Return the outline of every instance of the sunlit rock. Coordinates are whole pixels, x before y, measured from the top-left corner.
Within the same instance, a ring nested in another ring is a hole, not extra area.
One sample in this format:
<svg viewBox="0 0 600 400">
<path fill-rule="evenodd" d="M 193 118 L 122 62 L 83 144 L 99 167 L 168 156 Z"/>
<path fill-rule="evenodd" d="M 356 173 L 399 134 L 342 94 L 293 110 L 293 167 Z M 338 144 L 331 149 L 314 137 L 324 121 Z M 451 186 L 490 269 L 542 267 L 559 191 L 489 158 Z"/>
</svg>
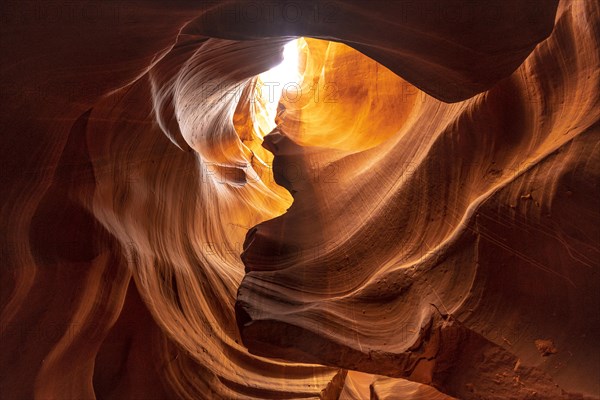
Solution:
<svg viewBox="0 0 600 400">
<path fill-rule="evenodd" d="M 2 4 L 2 191 L 0 393 L 8 399 L 298 399 L 596 399 L 600 396 L 598 346 L 599 328 L 599 229 L 600 9 L 594 1 L 572 0 L 437 1 L 167 2 L 154 0 L 119 2 L 6 2 Z"/>
</svg>

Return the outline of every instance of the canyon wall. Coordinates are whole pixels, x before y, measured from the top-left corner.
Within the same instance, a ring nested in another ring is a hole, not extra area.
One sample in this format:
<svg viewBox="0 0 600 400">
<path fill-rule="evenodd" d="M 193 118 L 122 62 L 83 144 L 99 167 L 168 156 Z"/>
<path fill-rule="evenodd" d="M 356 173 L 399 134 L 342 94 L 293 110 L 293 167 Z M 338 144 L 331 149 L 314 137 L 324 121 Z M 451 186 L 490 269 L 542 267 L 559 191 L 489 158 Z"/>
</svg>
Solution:
<svg viewBox="0 0 600 400">
<path fill-rule="evenodd" d="M 598 343 L 600 335 L 599 261 L 600 6 L 591 0 L 495 1 L 485 5 L 466 0 L 424 1 L 243 2 L 138 1 L 116 2 L 3 2 L 2 7 L 2 186 L 0 393 L 10 399 L 322 398 L 327 399 L 543 399 L 600 397 Z M 272 131 L 256 76 L 281 61 L 283 44 L 300 36 L 301 73 L 300 96 L 284 95 Z"/>
</svg>

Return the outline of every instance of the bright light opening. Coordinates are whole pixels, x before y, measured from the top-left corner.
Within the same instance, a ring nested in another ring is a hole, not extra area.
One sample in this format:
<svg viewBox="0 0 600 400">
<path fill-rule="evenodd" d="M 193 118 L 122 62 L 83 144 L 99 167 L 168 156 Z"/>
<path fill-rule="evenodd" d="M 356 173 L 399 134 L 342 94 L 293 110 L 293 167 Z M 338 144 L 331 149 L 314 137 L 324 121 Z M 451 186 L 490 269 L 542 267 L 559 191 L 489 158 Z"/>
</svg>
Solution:
<svg viewBox="0 0 600 400">
<path fill-rule="evenodd" d="M 267 120 L 272 125 L 271 129 L 275 129 L 275 118 L 277 114 L 277 110 L 283 91 L 294 93 L 299 90 L 300 73 L 299 72 L 299 59 L 298 38 L 291 41 L 284 46 L 283 57 L 283 61 L 279 64 L 271 69 L 259 75 L 259 80 L 258 84 L 261 96 L 265 103 L 265 109 Z"/>
</svg>

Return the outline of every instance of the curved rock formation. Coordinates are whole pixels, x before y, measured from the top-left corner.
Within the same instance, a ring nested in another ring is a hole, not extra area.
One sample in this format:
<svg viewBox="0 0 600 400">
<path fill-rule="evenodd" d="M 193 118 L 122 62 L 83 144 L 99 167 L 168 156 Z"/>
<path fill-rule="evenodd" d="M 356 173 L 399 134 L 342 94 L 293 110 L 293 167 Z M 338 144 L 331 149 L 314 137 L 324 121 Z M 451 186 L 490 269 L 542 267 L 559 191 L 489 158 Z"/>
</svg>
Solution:
<svg viewBox="0 0 600 400">
<path fill-rule="evenodd" d="M 297 398 L 352 399 L 516 399 L 599 398 L 599 261 L 600 8 L 595 2 L 582 0 L 497 1 L 482 5 L 469 0 L 282 2 L 277 3 L 153 1 L 63 3 L 11 2 L 2 3 L 2 179 L 2 229 L 0 393 L 7 398 L 268 399 Z M 275 122 L 270 120 L 257 76 L 280 62 L 283 45 L 298 36 L 302 65 L 297 94 L 284 93 Z"/>
</svg>

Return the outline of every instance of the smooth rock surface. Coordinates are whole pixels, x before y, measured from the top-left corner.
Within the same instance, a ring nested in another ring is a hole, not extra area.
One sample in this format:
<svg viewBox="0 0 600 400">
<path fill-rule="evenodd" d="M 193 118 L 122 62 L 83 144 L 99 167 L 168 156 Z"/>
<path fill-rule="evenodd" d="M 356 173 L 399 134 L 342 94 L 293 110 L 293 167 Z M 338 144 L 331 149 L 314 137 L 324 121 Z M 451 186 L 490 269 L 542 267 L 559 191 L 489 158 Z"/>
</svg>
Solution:
<svg viewBox="0 0 600 400">
<path fill-rule="evenodd" d="M 599 351 L 600 127 L 600 6 L 588 0 L 420 1 L 283 1 L 275 3 L 170 1 L 50 2 L 36 1 L 1 3 L 2 95 L 0 290 L 0 394 L 7 399 L 279 399 L 290 398 L 357 399 L 555 399 L 600 398 Z M 264 114 L 264 99 L 256 96 L 257 76 L 281 61 L 283 44 L 300 36 L 302 96 L 283 99 L 273 132 Z"/>
</svg>

